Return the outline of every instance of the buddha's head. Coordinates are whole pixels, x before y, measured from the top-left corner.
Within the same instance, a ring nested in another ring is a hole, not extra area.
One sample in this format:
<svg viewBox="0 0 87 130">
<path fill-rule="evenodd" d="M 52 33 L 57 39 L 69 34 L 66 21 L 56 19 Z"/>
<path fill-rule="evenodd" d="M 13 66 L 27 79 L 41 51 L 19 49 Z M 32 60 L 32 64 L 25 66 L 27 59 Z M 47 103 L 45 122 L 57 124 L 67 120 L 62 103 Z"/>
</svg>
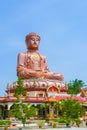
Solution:
<svg viewBox="0 0 87 130">
<path fill-rule="evenodd" d="M 25 39 L 26 42 L 27 48 L 29 50 L 38 50 L 40 41 L 40 36 L 37 34 L 33 32 L 29 33 L 26 37 L 26 41 Z"/>
</svg>

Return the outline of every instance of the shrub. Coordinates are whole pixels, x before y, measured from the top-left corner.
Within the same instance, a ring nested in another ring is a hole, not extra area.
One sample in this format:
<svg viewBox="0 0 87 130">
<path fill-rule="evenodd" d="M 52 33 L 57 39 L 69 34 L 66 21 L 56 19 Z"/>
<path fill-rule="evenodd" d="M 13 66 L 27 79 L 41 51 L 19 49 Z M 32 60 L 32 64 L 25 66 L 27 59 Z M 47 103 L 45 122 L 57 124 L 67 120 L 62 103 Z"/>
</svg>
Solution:
<svg viewBox="0 0 87 130">
<path fill-rule="evenodd" d="M 61 118 L 57 120 L 59 121 L 57 122 L 62 123 L 66 123 L 66 120 L 62 118 Z"/>
<path fill-rule="evenodd" d="M 58 121 L 60 123 L 70 123 L 72 121 L 69 119 L 59 118 Z"/>
<path fill-rule="evenodd" d="M 4 126 L 11 125 L 11 121 L 9 120 L 0 120 L 0 126 Z"/>
</svg>

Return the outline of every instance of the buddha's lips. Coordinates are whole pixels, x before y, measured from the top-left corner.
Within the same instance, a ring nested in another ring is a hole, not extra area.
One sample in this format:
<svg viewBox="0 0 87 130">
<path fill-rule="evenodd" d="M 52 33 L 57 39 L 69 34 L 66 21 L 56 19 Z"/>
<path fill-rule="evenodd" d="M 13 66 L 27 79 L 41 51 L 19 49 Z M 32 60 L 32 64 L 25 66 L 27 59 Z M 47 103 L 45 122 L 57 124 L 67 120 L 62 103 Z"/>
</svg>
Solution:
<svg viewBox="0 0 87 130">
<path fill-rule="evenodd" d="M 38 45 L 37 44 L 33 44 L 33 47 L 38 47 Z"/>
<path fill-rule="evenodd" d="M 37 47 L 37 45 L 36 44 L 32 45 Z"/>
</svg>

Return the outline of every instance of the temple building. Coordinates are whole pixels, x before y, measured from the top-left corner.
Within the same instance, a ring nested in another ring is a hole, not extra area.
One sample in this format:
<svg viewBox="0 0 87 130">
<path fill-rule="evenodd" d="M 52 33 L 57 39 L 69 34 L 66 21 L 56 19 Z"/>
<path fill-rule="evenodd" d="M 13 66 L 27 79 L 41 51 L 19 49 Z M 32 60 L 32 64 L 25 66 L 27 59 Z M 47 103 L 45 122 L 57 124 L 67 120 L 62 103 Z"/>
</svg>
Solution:
<svg viewBox="0 0 87 130">
<path fill-rule="evenodd" d="M 54 72 L 50 72 L 47 62 L 46 56 L 43 55 L 38 52 L 40 40 L 40 36 L 38 34 L 34 33 L 31 33 L 27 35 L 25 41 L 26 41 L 27 51 L 28 52 L 22 52 L 18 54 L 17 71 L 17 76 L 21 77 L 23 81 L 23 86 L 24 88 L 27 92 L 27 97 L 28 97 L 25 101 L 25 103 L 31 103 L 36 106 L 37 106 L 42 103 L 52 102 L 61 100 L 62 99 L 67 99 L 71 96 L 67 94 L 68 89 L 67 85 L 64 81 L 64 76 L 60 73 Z M 17 84 L 16 80 L 15 82 L 11 83 L 12 84 L 7 85 L 6 92 L 6 96 L 2 97 L 0 97 L 0 113 L 2 113 L 4 119 L 10 116 L 9 113 L 9 112 L 12 108 L 12 104 L 13 105 L 16 98 L 14 95 L 14 89 L 16 88 Z M 83 90 L 82 88 L 81 92 L 81 96 L 73 97 L 82 102 L 84 102 L 84 103 L 87 108 L 87 90 Z M 44 113 L 43 114 L 44 116 Z"/>
</svg>

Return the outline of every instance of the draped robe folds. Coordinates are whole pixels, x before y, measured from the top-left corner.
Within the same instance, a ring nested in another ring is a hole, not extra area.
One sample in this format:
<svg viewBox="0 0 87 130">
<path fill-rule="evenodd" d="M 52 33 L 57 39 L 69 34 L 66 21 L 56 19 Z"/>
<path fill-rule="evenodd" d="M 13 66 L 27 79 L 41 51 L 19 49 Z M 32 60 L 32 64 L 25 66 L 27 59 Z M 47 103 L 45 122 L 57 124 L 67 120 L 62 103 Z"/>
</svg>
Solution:
<svg viewBox="0 0 87 130">
<path fill-rule="evenodd" d="M 31 53 L 33 52 L 25 52 L 23 53 L 19 53 L 18 58 L 17 73 L 17 75 L 23 78 L 23 79 L 27 78 L 31 78 L 35 77 L 38 78 L 41 71 L 42 72 L 49 72 L 48 66 L 47 63 L 46 57 L 36 52 Z M 37 77 L 36 75 L 37 72 Z"/>
</svg>

